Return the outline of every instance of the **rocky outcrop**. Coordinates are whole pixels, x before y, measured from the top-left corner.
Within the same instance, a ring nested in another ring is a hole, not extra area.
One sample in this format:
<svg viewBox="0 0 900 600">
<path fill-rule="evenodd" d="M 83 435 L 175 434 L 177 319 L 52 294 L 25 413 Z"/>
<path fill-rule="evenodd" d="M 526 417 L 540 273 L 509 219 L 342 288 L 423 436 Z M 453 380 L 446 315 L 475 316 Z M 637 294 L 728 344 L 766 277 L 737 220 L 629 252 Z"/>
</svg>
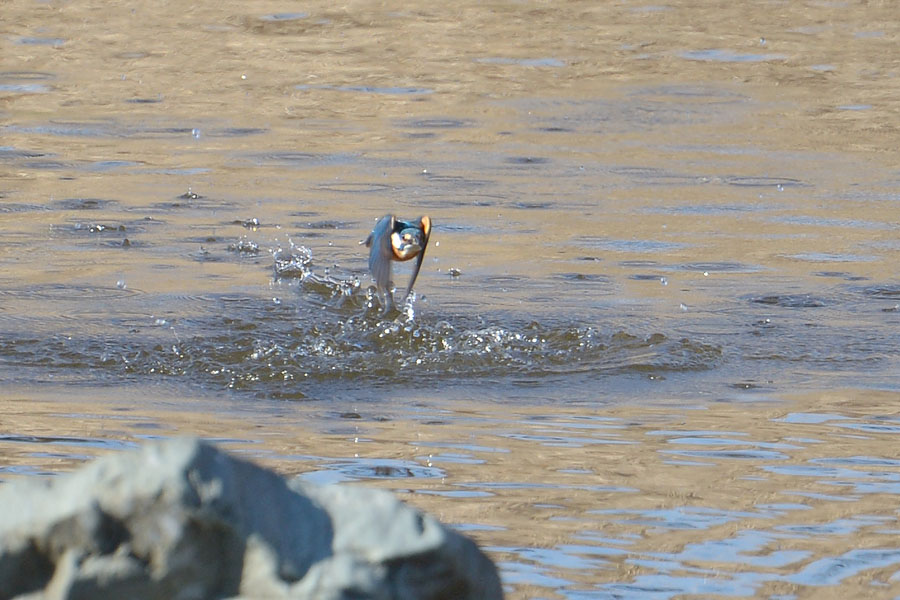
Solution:
<svg viewBox="0 0 900 600">
<path fill-rule="evenodd" d="M 104 456 L 76 472 L 48 479 L 19 480 L 0 486 L 0 598 L 59 599 L 113 598 L 179 600 L 214 598 L 333 599 L 491 599 L 503 597 L 495 567 L 472 541 L 440 524 L 437 520 L 402 503 L 388 492 L 345 486 L 317 486 L 283 479 L 273 472 L 232 457 L 201 441 L 177 439 L 144 446 L 140 451 Z"/>
</svg>

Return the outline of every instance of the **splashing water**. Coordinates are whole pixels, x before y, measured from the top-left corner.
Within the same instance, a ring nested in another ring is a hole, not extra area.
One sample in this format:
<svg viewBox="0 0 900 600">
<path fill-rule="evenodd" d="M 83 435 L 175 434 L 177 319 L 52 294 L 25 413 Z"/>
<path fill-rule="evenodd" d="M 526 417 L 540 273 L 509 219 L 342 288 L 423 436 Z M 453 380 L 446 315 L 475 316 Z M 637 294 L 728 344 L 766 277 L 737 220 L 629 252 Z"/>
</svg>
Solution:
<svg viewBox="0 0 900 600">
<path fill-rule="evenodd" d="M 425 299 L 412 293 L 398 309 L 385 313 L 374 286 L 363 288 L 358 275 L 335 268 L 317 272 L 310 249 L 292 244 L 272 251 L 275 279 L 296 287 L 297 294 L 272 302 L 270 297 L 222 295 L 204 298 L 200 315 L 162 327 L 155 321 L 122 332 L 105 327 L 87 335 L 69 336 L 24 335 L 0 344 L 0 364 L 13 372 L 34 367 L 38 372 L 76 379 L 84 373 L 118 382 L 122 378 L 185 377 L 203 386 L 251 392 L 259 396 L 304 398 L 305 384 L 445 385 L 482 379 L 515 381 L 557 376 L 635 374 L 650 376 L 658 373 L 712 368 L 721 359 L 721 348 L 684 338 L 674 340 L 660 333 L 605 332 L 601 326 L 579 322 L 540 322 L 528 316 L 445 314 L 430 310 L 418 315 L 415 307 Z"/>
</svg>

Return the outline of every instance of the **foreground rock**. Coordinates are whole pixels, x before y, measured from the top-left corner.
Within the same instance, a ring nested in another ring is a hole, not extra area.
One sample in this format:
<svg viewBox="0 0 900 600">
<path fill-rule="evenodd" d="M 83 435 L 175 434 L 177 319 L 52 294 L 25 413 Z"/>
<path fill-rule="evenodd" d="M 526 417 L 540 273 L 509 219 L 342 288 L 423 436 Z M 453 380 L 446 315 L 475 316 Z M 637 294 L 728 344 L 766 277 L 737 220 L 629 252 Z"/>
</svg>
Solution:
<svg viewBox="0 0 900 600">
<path fill-rule="evenodd" d="M 106 456 L 73 473 L 45 480 L 20 480 L 0 486 L 0 598 L 75 598 L 184 599 L 241 597 L 307 599 L 490 599 L 503 597 L 495 568 L 472 541 L 444 527 L 433 518 L 403 504 L 387 492 L 342 486 L 315 486 L 297 481 L 287 482 L 274 473 L 225 454 L 210 445 L 193 440 L 172 440 L 144 447 L 141 451 Z"/>
</svg>

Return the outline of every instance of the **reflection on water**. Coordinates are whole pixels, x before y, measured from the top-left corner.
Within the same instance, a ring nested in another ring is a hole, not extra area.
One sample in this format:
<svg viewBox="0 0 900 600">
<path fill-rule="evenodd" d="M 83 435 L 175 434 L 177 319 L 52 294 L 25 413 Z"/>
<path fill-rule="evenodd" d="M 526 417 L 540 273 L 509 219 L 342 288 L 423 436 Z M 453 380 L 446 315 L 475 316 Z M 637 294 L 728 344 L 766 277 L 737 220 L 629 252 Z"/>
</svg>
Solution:
<svg viewBox="0 0 900 600">
<path fill-rule="evenodd" d="M 56 438 L 17 433 L 0 436 L 4 478 L 52 472 L 102 453 L 162 434 L 198 433 L 248 457 L 316 483 L 357 482 L 391 489 L 478 539 L 499 563 L 506 586 L 515 597 L 601 598 L 674 598 L 686 594 L 768 597 L 774 594 L 807 594 L 826 587 L 838 587 L 859 598 L 896 585 L 900 570 L 895 508 L 900 491 L 900 460 L 892 451 L 900 422 L 894 415 L 897 394 L 873 394 L 863 408 L 846 403 L 851 396 L 817 394 L 794 399 L 786 409 L 770 401 L 708 404 L 651 404 L 608 407 L 596 415 L 578 406 L 541 407 L 492 403 L 405 398 L 393 403 L 363 403 L 339 415 L 334 402 L 266 404 L 254 411 L 241 403 L 214 405 L 217 416 L 211 420 L 203 407 L 179 407 L 176 421 L 169 412 L 118 401 L 73 415 L 70 404 L 32 399 L 9 402 L 7 423 L 12 431 L 57 430 Z"/>
<path fill-rule="evenodd" d="M 900 89 L 891 50 L 896 12 L 890 2 L 795 2 L 760 11 L 757 3 L 535 3 L 370 4 L 255 7 L 226 0 L 212 4 L 108 4 L 100 20 L 90 4 L 6 0 L 0 25 L 0 378 L 4 407 L 0 477 L 7 479 L 64 471 L 94 456 L 163 436 L 197 434 L 290 474 L 321 482 L 358 482 L 391 489 L 477 538 L 500 564 L 510 598 L 673 598 L 681 596 L 869 597 L 900 587 L 896 516 L 900 471 L 895 444 L 900 366 L 896 119 Z M 384 314 L 373 295 L 360 242 L 386 212 L 434 217 L 433 241 L 410 302 L 398 313 Z"/>
</svg>

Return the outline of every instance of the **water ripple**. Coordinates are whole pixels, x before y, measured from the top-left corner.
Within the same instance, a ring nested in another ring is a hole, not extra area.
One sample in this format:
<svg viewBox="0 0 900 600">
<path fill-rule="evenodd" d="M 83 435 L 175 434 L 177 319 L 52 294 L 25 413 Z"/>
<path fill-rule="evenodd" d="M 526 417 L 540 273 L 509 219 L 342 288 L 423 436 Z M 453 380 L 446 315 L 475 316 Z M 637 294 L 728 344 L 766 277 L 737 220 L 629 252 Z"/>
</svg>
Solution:
<svg viewBox="0 0 900 600">
<path fill-rule="evenodd" d="M 143 325 L 130 318 L 126 332 L 105 328 L 80 336 L 18 334 L 5 336 L 0 343 L 0 366 L 90 372 L 113 381 L 120 377 L 183 377 L 228 389 L 250 391 L 263 396 L 303 398 L 306 382 L 412 383 L 425 385 L 477 378 L 527 378 L 581 374 L 592 377 L 624 373 L 643 374 L 710 369 L 721 359 L 721 348 L 688 338 L 605 330 L 595 325 L 575 321 L 545 322 L 464 314 L 416 315 L 415 293 L 401 312 L 385 315 L 372 286 L 364 290 L 357 276 L 316 270 L 309 249 L 292 247 L 275 253 L 275 277 L 298 291 L 294 299 L 272 301 L 254 297 L 212 296 L 204 300 L 215 305 L 192 318 L 188 330 L 176 323 L 161 327 L 148 315 Z M 547 444 L 579 444 L 585 441 L 570 435 L 546 434 Z M 71 298 L 71 288 L 46 287 L 40 292 Z M 92 292 L 99 297 L 129 292 L 103 289 Z M 602 443 L 621 444 L 621 440 L 609 439 Z M 86 289 L 77 297 L 83 301 Z"/>
</svg>

